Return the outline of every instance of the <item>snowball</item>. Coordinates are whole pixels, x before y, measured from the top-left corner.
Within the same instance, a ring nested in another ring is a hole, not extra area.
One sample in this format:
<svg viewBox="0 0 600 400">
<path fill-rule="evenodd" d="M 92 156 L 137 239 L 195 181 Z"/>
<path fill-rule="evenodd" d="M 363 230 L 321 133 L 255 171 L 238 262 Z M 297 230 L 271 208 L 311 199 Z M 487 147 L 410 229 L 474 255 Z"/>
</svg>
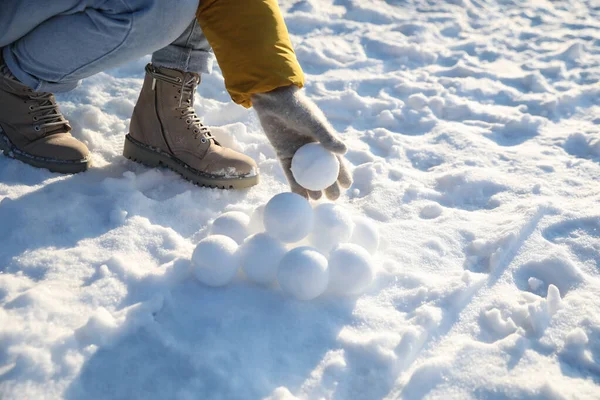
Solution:
<svg viewBox="0 0 600 400">
<path fill-rule="evenodd" d="M 240 247 L 238 252 L 238 256 L 241 261 L 241 266 L 249 280 L 261 284 L 269 284 L 275 281 L 279 264 L 286 252 L 285 246 L 279 241 L 264 233 L 259 233 L 248 238 Z"/>
<path fill-rule="evenodd" d="M 314 225 L 309 240 L 313 246 L 326 253 L 330 251 L 338 244 L 349 241 L 353 232 L 354 224 L 351 214 L 340 206 L 332 203 L 323 203 L 314 208 Z"/>
<path fill-rule="evenodd" d="M 373 281 L 375 275 L 373 262 L 370 255 L 367 250 L 355 244 L 346 243 L 338 246 L 330 253 L 329 262 L 329 271 L 330 275 L 329 288 L 332 292 L 341 294 L 356 295 L 364 291 Z"/>
<path fill-rule="evenodd" d="M 265 229 L 264 224 L 264 213 L 265 205 L 261 205 L 255 209 L 250 218 L 250 223 L 249 221 L 248 229 L 250 233 L 255 233 L 264 232 Z"/>
<path fill-rule="evenodd" d="M 326 258 L 315 249 L 308 247 L 298 247 L 288 252 L 283 258 L 280 263 L 277 277 L 282 290 L 300 300 L 310 300 L 315 298 L 322 294 L 327 287 L 329 278 L 328 262 Z"/>
<path fill-rule="evenodd" d="M 324 148 L 321 144 L 315 143 L 309 143 L 297 150 L 292 160 L 291 170 L 294 177 L 299 184 L 309 190 L 317 191 L 325 189 L 335 183 L 338 177 L 340 167 L 339 162 L 335 155 Z"/>
<path fill-rule="evenodd" d="M 236 256 L 236 251 L 238 246 L 234 240 L 229 237 L 221 235 L 212 235 L 200 241 L 193 253 L 192 258 L 192 264 L 194 268 L 195 275 L 199 281 L 209 286 L 223 286 L 232 280 L 238 269 L 238 260 Z"/>
<path fill-rule="evenodd" d="M 312 208 L 307 200 L 298 194 L 292 193 L 282 193 L 273 197 L 267 204 L 264 210 L 264 225 L 268 233 L 273 237 L 287 243 L 298 242 L 309 234 L 313 225 L 313 215 Z"/>
<path fill-rule="evenodd" d="M 379 246 L 379 233 L 374 223 L 369 219 L 362 217 L 358 217 L 353 219 L 354 225 L 354 229 L 350 242 L 358 245 L 366 249 L 370 254 L 375 254 Z"/>
<path fill-rule="evenodd" d="M 230 212 L 226 212 L 213 221 L 210 231 L 211 235 L 223 235 L 231 238 L 239 244 L 243 242 L 248 235 L 248 227 L 250 219 L 246 213 L 235 211 Z"/>
</svg>

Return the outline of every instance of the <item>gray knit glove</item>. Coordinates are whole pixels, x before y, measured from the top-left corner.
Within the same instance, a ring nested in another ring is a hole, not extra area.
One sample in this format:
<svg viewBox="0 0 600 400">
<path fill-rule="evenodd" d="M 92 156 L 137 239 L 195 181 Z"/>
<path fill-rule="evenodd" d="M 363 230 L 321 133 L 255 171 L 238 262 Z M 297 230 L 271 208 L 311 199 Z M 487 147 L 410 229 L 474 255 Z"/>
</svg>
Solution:
<svg viewBox="0 0 600 400">
<path fill-rule="evenodd" d="M 275 150 L 280 161 L 292 191 L 305 197 L 309 197 L 316 200 L 322 197 L 322 191 L 310 191 L 298 184 L 294 178 L 291 169 L 292 158 L 297 150 L 304 145 L 313 142 L 319 142 L 327 149 L 336 154 L 340 164 L 340 170 L 337 182 L 324 191 L 326 196 L 331 200 L 335 200 L 340 197 L 342 188 L 347 189 L 352 185 L 352 179 L 343 160 L 342 156 L 347 150 L 346 146 L 340 139 L 318 106 L 308 99 L 297 86 L 288 86 L 265 93 L 256 94 L 252 95 L 252 101 L 266 135 Z"/>
</svg>

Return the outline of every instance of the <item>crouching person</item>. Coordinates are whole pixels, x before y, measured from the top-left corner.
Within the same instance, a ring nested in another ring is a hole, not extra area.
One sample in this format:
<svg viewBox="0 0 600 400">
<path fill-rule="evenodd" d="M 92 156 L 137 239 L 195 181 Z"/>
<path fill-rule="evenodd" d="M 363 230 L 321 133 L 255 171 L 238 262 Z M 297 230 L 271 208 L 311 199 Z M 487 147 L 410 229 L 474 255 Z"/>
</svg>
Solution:
<svg viewBox="0 0 600 400">
<path fill-rule="evenodd" d="M 210 72 L 214 53 L 223 72 L 226 87 L 234 102 L 256 110 L 266 135 L 276 151 L 292 190 L 306 197 L 320 198 L 323 193 L 306 190 L 295 181 L 290 170 L 292 157 L 298 148 L 310 142 L 317 142 L 338 155 L 345 154 L 346 147 L 318 107 L 303 94 L 304 77 L 291 45 L 288 33 L 276 0 L 247 0 L 241 4 L 233 0 L 181 0 L 174 1 L 144 0 L 61 0 L 50 2 L 41 7 L 32 1 L 7 0 L 2 3 L 0 17 L 0 146 L 5 154 L 37 167 L 63 173 L 77 173 L 90 168 L 91 161 L 87 147 L 70 134 L 71 126 L 62 114 L 53 94 L 73 90 L 84 78 L 152 53 L 151 63 L 146 66 L 146 76 L 131 119 L 130 130 L 125 140 L 124 156 L 152 166 L 167 166 L 191 181 L 204 186 L 239 189 L 253 186 L 259 181 L 257 164 L 249 157 L 219 144 L 194 112 L 195 91 L 202 74 Z M 341 167 L 338 181 L 323 192 L 331 199 L 338 198 L 342 189 L 350 186 L 351 178 L 340 157 Z"/>
</svg>

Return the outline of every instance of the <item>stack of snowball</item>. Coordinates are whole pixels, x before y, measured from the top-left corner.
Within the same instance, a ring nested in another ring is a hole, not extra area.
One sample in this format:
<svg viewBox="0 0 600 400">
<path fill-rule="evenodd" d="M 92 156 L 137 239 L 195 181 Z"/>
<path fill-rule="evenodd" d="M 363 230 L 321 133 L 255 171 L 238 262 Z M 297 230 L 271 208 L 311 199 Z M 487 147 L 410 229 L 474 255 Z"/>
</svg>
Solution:
<svg viewBox="0 0 600 400">
<path fill-rule="evenodd" d="M 313 208 L 307 200 L 295 193 L 282 193 L 272 198 L 267 204 L 256 209 L 251 217 L 242 212 L 227 212 L 215 219 L 211 227 L 210 236 L 199 242 L 192 256 L 192 263 L 197 280 L 209 286 L 221 286 L 231 282 L 240 267 L 248 279 L 259 284 L 270 285 L 277 281 L 282 290 L 298 299 L 305 300 L 315 299 L 326 291 L 344 295 L 357 295 L 364 291 L 373 281 L 375 272 L 372 257 L 379 246 L 379 236 L 373 222 L 365 218 L 354 218 L 340 206 L 330 203 L 322 203 Z"/>
</svg>

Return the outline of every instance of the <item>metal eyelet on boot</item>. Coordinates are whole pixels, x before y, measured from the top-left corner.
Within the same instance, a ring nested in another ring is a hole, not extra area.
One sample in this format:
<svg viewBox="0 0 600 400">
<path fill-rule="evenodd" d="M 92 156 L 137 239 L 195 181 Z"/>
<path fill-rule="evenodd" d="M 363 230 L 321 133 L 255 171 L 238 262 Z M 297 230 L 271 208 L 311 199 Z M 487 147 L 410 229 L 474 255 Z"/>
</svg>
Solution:
<svg viewBox="0 0 600 400">
<path fill-rule="evenodd" d="M 207 141 L 206 138 L 201 138 L 201 142 L 204 143 L 208 142 Z"/>
<path fill-rule="evenodd" d="M 34 126 L 34 130 L 37 132 L 39 132 L 41 129 L 39 125 L 35 125 L 37 126 Z"/>
</svg>

